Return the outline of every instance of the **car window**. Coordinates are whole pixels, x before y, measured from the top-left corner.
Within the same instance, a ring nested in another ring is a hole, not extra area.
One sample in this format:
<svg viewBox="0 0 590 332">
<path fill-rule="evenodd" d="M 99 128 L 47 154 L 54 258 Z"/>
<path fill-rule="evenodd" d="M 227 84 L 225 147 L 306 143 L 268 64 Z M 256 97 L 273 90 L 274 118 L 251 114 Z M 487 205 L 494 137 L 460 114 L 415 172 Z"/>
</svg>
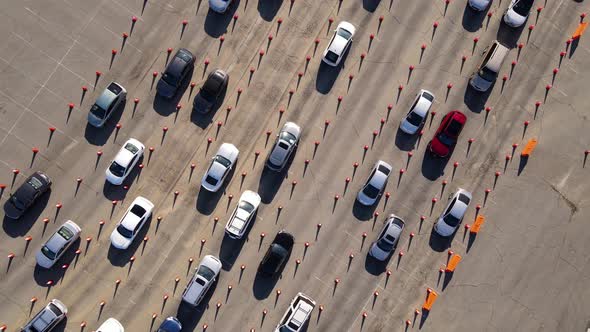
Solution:
<svg viewBox="0 0 590 332">
<path fill-rule="evenodd" d="M 435 101 L 434 100 L 434 96 L 427 92 L 423 92 L 422 95 L 422 97 L 426 99 L 431 102 Z"/>
<path fill-rule="evenodd" d="M 56 257 L 56 253 L 52 252 L 46 245 L 41 248 L 41 252 L 48 258 L 51 260 L 54 260 Z"/>
<path fill-rule="evenodd" d="M 12 195 L 10 198 L 10 200 L 17 209 L 21 210 L 21 211 L 25 209 L 26 205 L 25 203 L 18 199 L 16 195 Z"/>
<path fill-rule="evenodd" d="M 414 110 L 414 109 L 419 101 L 420 99 L 419 95 L 415 100 L 411 107 L 410 106 L 410 111 Z"/>
<path fill-rule="evenodd" d="M 288 132 L 284 131 L 282 131 L 279 136 L 280 138 L 281 139 L 286 141 L 290 143 L 290 144 L 294 144 L 296 141 L 296 137 L 292 134 Z"/>
<path fill-rule="evenodd" d="M 366 183 L 368 184 L 375 174 L 376 170 L 376 168 L 374 168 L 371 172 L 368 178 Z"/>
<path fill-rule="evenodd" d="M 128 143 L 124 146 L 124 150 L 125 149 L 132 153 L 132 154 L 136 154 L 139 150 L 139 148 L 133 144 L 132 143 Z"/>
<path fill-rule="evenodd" d="M 459 219 L 454 216 L 449 214 L 450 215 L 445 216 L 444 220 L 447 225 L 454 227 L 458 225 L 460 221 L 460 219 Z"/>
<path fill-rule="evenodd" d="M 120 233 L 123 237 L 128 238 L 132 238 L 133 236 L 133 232 L 122 225 L 119 225 L 117 228 L 118 233 Z"/>
<path fill-rule="evenodd" d="M 387 176 L 388 174 L 389 176 L 390 170 L 390 169 L 383 165 L 379 165 L 378 168 L 379 171 Z"/>
<path fill-rule="evenodd" d="M 381 239 L 384 235 L 389 227 L 389 224 L 386 224 L 386 225 L 381 232 L 378 238 Z"/>
<path fill-rule="evenodd" d="M 281 149 L 287 150 L 289 149 L 289 145 L 284 142 L 281 141 L 278 143 L 278 147 L 283 148 Z"/>
<path fill-rule="evenodd" d="M 228 167 L 231 165 L 231 161 L 228 159 L 220 155 L 216 155 L 216 158 L 215 156 L 214 160 L 222 165 L 227 168 Z"/>
<path fill-rule="evenodd" d="M 331 62 L 336 62 L 338 60 L 339 56 L 335 53 L 331 51 L 328 51 L 326 54 L 325 58 L 329 60 Z"/>
<path fill-rule="evenodd" d="M 337 30 L 337 34 L 342 37 L 348 40 L 349 39 L 352 37 L 352 33 L 342 28 L 341 28 Z"/>
<path fill-rule="evenodd" d="M 215 276 L 215 272 L 211 269 L 208 267 L 204 265 L 200 265 L 197 271 L 197 275 L 202 277 L 207 280 L 212 280 Z"/>
<path fill-rule="evenodd" d="M 445 215 L 449 214 L 453 207 L 456 202 L 456 198 L 455 196 L 449 205 L 446 211 L 445 210 Z"/>
<path fill-rule="evenodd" d="M 208 184 L 212 185 L 216 185 L 218 181 L 218 180 L 209 175 L 208 175 L 205 180 Z"/>
<path fill-rule="evenodd" d="M 470 201 L 470 199 L 467 195 L 463 194 L 460 194 L 458 198 L 459 200 L 460 201 L 466 204 L 467 205 L 469 205 Z"/>
<path fill-rule="evenodd" d="M 375 199 L 378 195 L 380 192 L 380 190 L 372 185 L 371 184 L 367 184 L 363 190 L 363 193 L 367 196 L 373 199 Z"/>
<path fill-rule="evenodd" d="M 64 238 L 66 241 L 71 239 L 74 235 L 74 234 L 69 228 L 65 227 L 61 227 L 57 232 L 60 236 Z"/>
<path fill-rule="evenodd" d="M 113 161 L 110 167 L 109 166 L 109 171 L 114 175 L 118 177 L 120 177 L 124 175 L 125 174 L 126 168 Z"/>
<path fill-rule="evenodd" d="M 131 213 L 137 215 L 135 216 L 141 217 L 147 212 L 144 208 L 137 204 L 133 206 L 130 211 Z"/>
<path fill-rule="evenodd" d="M 250 213 L 254 210 L 254 206 L 248 202 L 244 201 L 240 201 L 239 206 L 239 208 L 244 210 Z"/>
<path fill-rule="evenodd" d="M 90 113 L 100 119 L 104 118 L 106 114 L 106 111 L 97 105 L 95 104 L 91 107 L 90 112 Z"/>
<path fill-rule="evenodd" d="M 136 161 L 138 156 L 136 154 L 131 160 L 129 164 L 129 166 L 130 166 L 134 165 L 135 161 Z M 131 168 L 132 167 L 129 167 L 129 171 Z"/>
<path fill-rule="evenodd" d="M 453 119 L 449 124 L 446 131 L 451 135 L 456 137 L 457 136 L 460 134 L 462 128 L 462 124 L 459 122 Z"/>
<path fill-rule="evenodd" d="M 35 190 L 39 190 L 43 185 L 43 184 L 40 180 L 35 177 L 31 177 L 28 181 L 27 183 L 32 186 Z"/>
<path fill-rule="evenodd" d="M 419 115 L 412 111 L 408 114 L 408 117 L 406 118 L 409 123 L 415 126 L 418 126 L 422 124 L 423 118 Z"/>
</svg>

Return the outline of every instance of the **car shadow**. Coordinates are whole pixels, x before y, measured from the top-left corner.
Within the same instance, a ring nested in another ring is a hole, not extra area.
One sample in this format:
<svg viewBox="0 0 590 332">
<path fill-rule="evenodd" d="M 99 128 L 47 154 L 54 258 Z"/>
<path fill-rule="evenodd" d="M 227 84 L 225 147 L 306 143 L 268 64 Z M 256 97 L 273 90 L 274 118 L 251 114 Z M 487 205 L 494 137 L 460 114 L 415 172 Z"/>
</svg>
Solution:
<svg viewBox="0 0 590 332">
<path fill-rule="evenodd" d="M 50 330 L 53 332 L 62 332 L 66 331 L 67 324 L 68 318 L 66 315 L 63 320 L 58 323 L 53 329 Z"/>
<path fill-rule="evenodd" d="M 423 158 L 421 171 L 423 176 L 429 180 L 434 181 L 444 174 L 444 170 L 449 160 L 450 156 L 446 158 L 439 158 L 432 155 L 426 147 Z"/>
<path fill-rule="evenodd" d="M 470 32 L 474 32 L 478 30 L 483 26 L 483 22 L 487 14 L 487 10 L 481 11 L 481 12 L 471 9 L 467 3 L 466 3 L 464 11 L 462 18 L 462 25 L 464 29 Z"/>
<path fill-rule="evenodd" d="M 29 231 L 34 224 L 39 218 L 41 214 L 45 209 L 48 203 L 49 199 L 51 195 L 51 189 L 50 189 L 39 197 L 35 202 L 26 212 L 23 216 L 17 220 L 14 220 L 4 216 L 2 228 L 7 235 L 13 238 L 25 236 Z"/>
<path fill-rule="evenodd" d="M 136 165 L 126 178 L 121 185 L 114 185 L 105 180 L 103 186 L 103 196 L 109 200 L 113 201 L 114 200 L 120 201 L 125 199 L 128 192 L 135 180 L 140 174 L 141 170 L 138 165 L 143 163 L 144 157 L 143 155 L 138 161 Z"/>
<path fill-rule="evenodd" d="M 79 237 L 70 247 L 58 261 L 54 264 L 52 268 L 48 269 L 43 268 L 38 265 L 35 265 L 33 276 L 35 281 L 39 286 L 44 287 L 50 287 L 57 284 L 64 276 L 70 268 L 63 268 L 64 265 L 70 266 L 75 259 L 77 260 L 76 250 L 80 249 L 81 241 Z M 52 285 L 47 284 L 51 281 Z M 40 248 L 35 248 L 36 251 Z"/>
<path fill-rule="evenodd" d="M 204 30 L 210 37 L 217 38 L 224 34 L 228 32 L 228 27 L 230 23 L 233 19 L 234 14 L 239 6 L 241 0 L 235 0 L 229 7 L 226 12 L 222 14 L 214 12 L 210 8 L 207 14 L 204 23 Z M 234 22 L 231 28 L 232 32 L 237 21 L 232 21 Z"/>
<path fill-rule="evenodd" d="M 269 170 L 265 167 L 264 167 L 259 180 L 259 185 L 257 191 L 261 198 L 261 202 L 265 204 L 270 204 L 273 200 L 287 175 L 286 171 L 287 167 L 281 172 L 276 172 Z"/>
<path fill-rule="evenodd" d="M 111 245 L 109 240 L 109 247 L 107 257 L 110 262 L 113 266 L 123 267 L 130 263 L 130 258 L 135 256 L 136 252 L 139 247 L 143 243 L 142 239 L 145 237 L 149 230 L 152 219 L 152 216 L 150 216 L 131 244 L 127 249 L 121 250 L 116 248 Z M 110 234 L 107 235 L 110 236 Z"/>
<path fill-rule="evenodd" d="M 382 195 L 379 195 L 379 196 L 374 204 L 370 206 L 365 206 L 361 204 L 355 199 L 352 209 L 352 214 L 353 212 L 354 217 L 361 221 L 366 221 L 372 218 L 373 218 L 376 207 L 378 206 L 381 199 Z M 386 186 L 383 191 L 384 193 L 386 189 Z"/>
<path fill-rule="evenodd" d="M 527 25 L 526 22 L 519 27 L 515 28 L 510 27 L 504 22 L 503 17 L 503 13 L 500 19 L 501 21 L 498 29 L 496 39 L 501 43 L 511 49 L 517 47 L 518 40 L 519 40 L 523 31 Z"/>
<path fill-rule="evenodd" d="M 221 93 L 220 96 L 209 112 L 204 114 L 196 111 L 195 112 L 193 104 L 191 104 L 191 111 L 190 120 L 200 128 L 205 129 L 213 122 L 213 119 L 223 103 L 224 103 L 227 92 L 227 85 Z M 227 123 L 227 116 L 225 121 Z M 193 101 L 194 104 L 194 98 Z"/>
<path fill-rule="evenodd" d="M 382 261 L 380 261 L 369 255 L 368 251 L 365 260 L 365 270 L 372 275 L 378 276 L 385 272 L 389 263 L 391 259 L 392 255 L 389 256 L 386 260 Z M 395 252 L 395 248 L 394 251 L 392 252 Z M 371 245 L 370 243 L 369 246 Z"/>
<path fill-rule="evenodd" d="M 153 108 L 158 114 L 166 117 L 177 112 L 178 111 L 176 107 L 179 103 L 182 97 L 189 85 L 192 78 L 194 74 L 194 68 L 190 72 L 184 79 L 179 86 L 175 94 L 171 98 L 167 98 L 163 97 L 156 92 L 153 103 Z"/>
<path fill-rule="evenodd" d="M 201 319 L 206 310 L 209 309 L 209 304 L 214 293 L 217 287 L 217 280 L 208 291 L 203 298 L 197 307 L 193 307 L 181 301 L 180 302 L 177 310 L 176 317 L 180 322 L 182 326 L 182 331 L 198 331 L 197 325 Z"/>
<path fill-rule="evenodd" d="M 495 85 L 495 81 L 486 92 L 480 92 L 472 88 L 470 84 L 467 84 L 464 96 L 464 102 L 467 107 L 471 111 L 475 113 L 480 113 L 484 109 L 488 99 Z"/>
<path fill-rule="evenodd" d="M 262 19 L 268 22 L 272 21 L 282 6 L 283 0 L 258 0 L 257 9 Z"/>
<path fill-rule="evenodd" d="M 240 253 L 243 246 L 244 246 L 245 238 L 237 240 L 231 238 L 224 234 L 220 247 L 219 253 L 219 257 L 222 263 L 222 269 L 226 271 L 230 271 L 235 263 L 236 260 Z"/>
<path fill-rule="evenodd" d="M 401 129 L 400 131 L 399 126 L 396 133 L 395 141 L 395 145 L 401 150 L 404 151 L 410 151 L 414 149 L 418 140 L 419 136 L 420 135 L 414 134 L 416 135 L 411 135 L 404 133 Z"/>
<path fill-rule="evenodd" d="M 270 277 L 265 277 L 257 273 L 254 280 L 252 289 L 254 297 L 258 300 L 263 300 L 267 298 L 270 294 L 276 285 L 279 279 L 281 274 L 279 272 L 277 275 Z"/>
<path fill-rule="evenodd" d="M 335 67 L 330 66 L 325 63 L 321 60 L 316 79 L 316 89 L 319 93 L 324 94 L 328 94 L 333 87 L 337 79 L 340 72 L 344 69 L 346 60 L 352 46 L 347 49 L 347 50 L 343 55 L 343 57 L 339 65 Z"/>
<path fill-rule="evenodd" d="M 371 12 L 375 12 L 377 8 L 381 1 L 382 0 L 363 0 L 363 8 L 368 11 Z"/>
<path fill-rule="evenodd" d="M 108 140 L 112 133 L 115 129 L 121 118 L 128 100 L 125 99 L 113 112 L 111 116 L 101 128 L 97 128 L 87 123 L 86 126 L 84 135 L 88 143 L 97 146 L 103 146 Z"/>
<path fill-rule="evenodd" d="M 429 245 L 434 251 L 438 252 L 442 252 L 446 250 L 451 247 L 451 244 L 457 232 L 456 230 L 451 236 L 447 237 L 443 237 L 438 234 L 435 232 L 433 227 L 432 226 L 429 241 Z M 459 229 L 459 227 L 456 228 Z"/>
</svg>

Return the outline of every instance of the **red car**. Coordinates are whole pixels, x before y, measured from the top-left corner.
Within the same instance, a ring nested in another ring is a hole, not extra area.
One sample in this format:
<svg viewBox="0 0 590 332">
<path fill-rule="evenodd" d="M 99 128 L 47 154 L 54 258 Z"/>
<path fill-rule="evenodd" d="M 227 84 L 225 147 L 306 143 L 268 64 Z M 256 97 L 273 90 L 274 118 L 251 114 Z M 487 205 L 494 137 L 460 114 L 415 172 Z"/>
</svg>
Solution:
<svg viewBox="0 0 590 332">
<path fill-rule="evenodd" d="M 441 157 L 446 157 L 450 155 L 465 124 L 467 119 L 464 114 L 457 110 L 453 110 L 445 115 L 441 122 L 441 123 L 429 145 L 429 150 L 435 155 Z"/>
</svg>

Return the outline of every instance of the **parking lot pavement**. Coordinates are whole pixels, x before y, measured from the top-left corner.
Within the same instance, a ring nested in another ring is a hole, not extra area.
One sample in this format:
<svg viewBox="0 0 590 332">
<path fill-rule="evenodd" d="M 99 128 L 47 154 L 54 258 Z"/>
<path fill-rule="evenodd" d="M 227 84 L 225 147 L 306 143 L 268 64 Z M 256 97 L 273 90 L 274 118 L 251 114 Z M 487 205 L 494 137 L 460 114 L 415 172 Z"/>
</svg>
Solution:
<svg viewBox="0 0 590 332">
<path fill-rule="evenodd" d="M 154 330 L 167 316 L 179 316 L 186 331 L 272 330 L 297 292 L 307 293 L 318 303 L 306 328 L 311 331 L 495 330 L 580 330 L 588 325 L 585 250 L 588 186 L 585 153 L 589 142 L 584 83 L 590 67 L 586 38 L 567 46 L 565 42 L 589 8 L 584 2 L 536 3 L 524 28 L 511 29 L 501 22 L 508 1 L 491 3 L 490 15 L 473 13 L 463 2 L 400 1 L 236 1 L 224 16 L 211 12 L 206 1 L 50 1 L 0 3 L 0 61 L 3 77 L 0 81 L 0 178 L 2 203 L 34 170 L 43 170 L 53 178 L 53 188 L 20 221 L 3 220 L 0 253 L 5 257 L 0 268 L 1 324 L 14 331 L 52 298 L 61 299 L 69 308 L 67 321 L 59 325 L 60 330 L 94 329 L 109 317 L 116 317 L 129 331 Z M 109 236 L 133 199 L 141 194 L 155 204 L 155 213 L 127 251 L 111 248 Z M 196 311 L 179 306 L 181 294 L 201 258 L 208 253 L 220 257 L 224 267 L 219 278 Z M 154 88 L 173 52 L 184 46 L 196 56 L 195 70 L 183 84 L 184 92 L 168 101 L 156 95 Z M 82 237 L 49 272 L 35 266 L 35 252 L 67 218 L 82 226 Z M 477 94 L 467 87 L 485 48 L 497 39 L 511 48 L 491 93 Z M 450 159 L 436 159 L 427 154 L 427 146 L 445 113 L 460 109 L 469 119 Z M 201 177 L 222 142 L 233 142 L 240 150 L 239 162 L 220 192 L 212 195 L 200 188 Z M 279 279 L 266 281 L 256 275 L 257 266 L 277 231 L 283 228 L 295 236 L 295 246 Z M 277 133 L 287 120 L 301 125 L 304 134 L 286 171 L 276 174 L 263 168 Z M 106 184 L 103 173 L 123 143 L 132 136 L 146 145 L 144 158 L 121 187 Z M 472 191 L 473 200 L 457 233 L 448 241 L 433 235 L 432 226 L 457 187 Z M 244 241 L 225 238 L 223 229 L 243 190 L 257 190 L 263 202 Z M 191 112 L 193 99 L 211 69 L 223 68 L 231 75 L 223 103 L 205 117 Z M 128 91 L 127 101 L 100 130 L 86 124 L 87 111 L 111 80 L 121 83 Z M 383 264 L 367 256 L 369 248 L 382 229 L 382 222 L 391 212 L 405 219 L 406 227 L 394 255 Z M 420 88 L 435 93 L 434 108 L 419 137 L 409 137 L 397 129 Z M 394 166 L 385 191 L 374 208 L 361 208 L 354 198 L 379 158 Z M 320 61 L 338 22 L 345 20 L 357 26 L 356 36 L 340 67 L 331 68 Z M 463 257 L 454 273 L 443 273 L 450 251 Z M 430 312 L 421 310 L 429 287 L 439 295 Z M 519 154 L 530 138 L 538 138 L 538 145 L 528 159 Z M 464 225 L 473 225 L 478 214 L 486 217 L 479 233 L 473 235 Z"/>
</svg>

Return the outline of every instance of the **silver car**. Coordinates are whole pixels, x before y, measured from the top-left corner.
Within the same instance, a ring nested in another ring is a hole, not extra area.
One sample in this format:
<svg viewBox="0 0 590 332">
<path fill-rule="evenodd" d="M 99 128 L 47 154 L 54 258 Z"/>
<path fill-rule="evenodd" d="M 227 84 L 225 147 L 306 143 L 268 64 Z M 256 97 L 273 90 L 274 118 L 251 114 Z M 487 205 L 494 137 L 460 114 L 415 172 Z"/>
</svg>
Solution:
<svg viewBox="0 0 590 332">
<path fill-rule="evenodd" d="M 351 23 L 343 21 L 339 23 L 330 42 L 324 52 L 323 55 L 322 61 L 330 66 L 335 67 L 339 65 L 347 49 L 351 46 L 356 29 Z"/>
<path fill-rule="evenodd" d="M 80 237 L 81 229 L 75 222 L 68 220 L 53 234 L 36 254 L 36 261 L 38 266 L 48 269 L 52 267 L 63 255 L 72 244 Z"/>
<path fill-rule="evenodd" d="M 207 171 L 204 175 L 201 182 L 201 186 L 208 191 L 213 192 L 217 192 L 221 187 L 227 176 L 235 165 L 239 155 L 239 151 L 233 144 L 227 143 L 223 143 L 218 150 L 216 154 L 212 159 L 211 163 Z"/>
<path fill-rule="evenodd" d="M 296 147 L 301 137 L 301 128 L 296 124 L 292 122 L 285 123 L 277 137 L 277 138 L 269 155 L 266 162 L 266 167 L 271 170 L 279 172 L 283 170 Z"/>
<path fill-rule="evenodd" d="M 182 295 L 182 301 L 194 307 L 198 306 L 201 301 L 216 279 L 220 272 L 222 267 L 222 263 L 217 257 L 210 255 L 206 255 L 196 269 L 195 274 L 185 289 Z"/>
<path fill-rule="evenodd" d="M 60 301 L 56 299 L 53 299 L 22 328 L 20 332 L 48 332 L 52 330 L 65 318 L 68 311 L 66 306 Z"/>
<path fill-rule="evenodd" d="M 363 205 L 368 206 L 374 205 L 378 198 L 382 193 L 387 183 L 387 181 L 392 169 L 392 166 L 385 162 L 381 160 L 377 161 L 368 178 L 365 184 L 358 193 L 357 197 L 357 201 Z"/>
<path fill-rule="evenodd" d="M 420 90 L 415 99 L 408 113 L 402 120 L 400 124 L 400 130 L 406 133 L 411 135 L 415 134 L 418 130 L 424 123 L 428 115 L 433 103 L 435 98 L 433 94 L 426 90 Z"/>
<path fill-rule="evenodd" d="M 450 236 L 454 233 L 461 222 L 466 212 L 473 195 L 464 189 L 460 188 L 449 196 L 449 201 L 447 206 L 434 225 L 434 231 L 438 234 L 444 237 Z"/>
<path fill-rule="evenodd" d="M 488 7 L 492 0 L 468 0 L 468 3 L 469 7 L 476 11 L 483 11 Z"/>
<path fill-rule="evenodd" d="M 378 260 L 383 261 L 387 259 L 395 249 L 404 228 L 405 224 L 403 220 L 392 213 L 387 219 L 384 226 L 377 239 L 372 245 L 368 254 Z"/>
<path fill-rule="evenodd" d="M 111 82 L 98 98 L 91 108 L 88 115 L 88 123 L 95 127 L 102 127 L 106 123 L 113 113 L 114 111 L 126 98 L 127 93 L 124 87 L 120 84 L 116 82 Z"/>
</svg>

